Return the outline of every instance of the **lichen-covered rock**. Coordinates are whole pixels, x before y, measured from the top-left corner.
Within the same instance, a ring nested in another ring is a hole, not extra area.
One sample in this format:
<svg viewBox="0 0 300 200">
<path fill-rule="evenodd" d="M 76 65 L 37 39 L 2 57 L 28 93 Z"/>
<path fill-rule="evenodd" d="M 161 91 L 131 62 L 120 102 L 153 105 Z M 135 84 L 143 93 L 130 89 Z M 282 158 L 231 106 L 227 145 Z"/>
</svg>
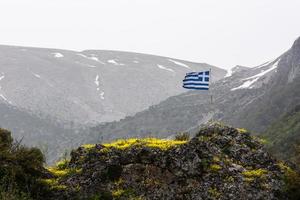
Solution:
<svg viewBox="0 0 300 200">
<path fill-rule="evenodd" d="M 185 141 L 150 139 L 136 139 L 120 140 L 110 144 L 84 145 L 71 153 L 71 160 L 66 162 L 64 169 L 55 169 L 67 172 L 56 176 L 52 194 L 49 198 L 56 199 L 127 199 L 164 200 L 185 199 L 189 200 L 214 199 L 284 199 L 282 191 L 283 183 L 281 178 L 282 174 L 279 164 L 265 151 L 259 141 L 251 137 L 247 131 L 240 129 L 236 129 L 218 124 L 214 124 L 204 128 L 193 138 L 189 141 Z"/>
</svg>

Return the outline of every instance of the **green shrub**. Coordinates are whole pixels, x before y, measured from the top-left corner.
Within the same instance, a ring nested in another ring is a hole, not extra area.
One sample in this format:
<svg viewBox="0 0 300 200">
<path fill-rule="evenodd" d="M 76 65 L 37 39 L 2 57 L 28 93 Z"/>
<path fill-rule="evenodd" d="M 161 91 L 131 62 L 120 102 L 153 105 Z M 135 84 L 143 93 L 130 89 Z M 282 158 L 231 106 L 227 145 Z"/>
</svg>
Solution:
<svg viewBox="0 0 300 200">
<path fill-rule="evenodd" d="M 285 192 L 290 200 L 296 200 L 300 199 L 300 173 L 294 170 L 288 166 L 283 163 L 279 163 L 279 166 L 284 173 L 284 175 L 283 179 L 285 183 Z"/>
<path fill-rule="evenodd" d="M 38 180 L 42 175 L 43 171 L 44 157 L 40 150 L 36 148 L 30 148 L 22 146 L 19 142 L 13 142 L 13 138 L 11 136 L 11 132 L 0 128 L 0 190 L 2 199 L 29 199 L 29 196 L 36 199 L 44 191 L 44 187 Z"/>
</svg>

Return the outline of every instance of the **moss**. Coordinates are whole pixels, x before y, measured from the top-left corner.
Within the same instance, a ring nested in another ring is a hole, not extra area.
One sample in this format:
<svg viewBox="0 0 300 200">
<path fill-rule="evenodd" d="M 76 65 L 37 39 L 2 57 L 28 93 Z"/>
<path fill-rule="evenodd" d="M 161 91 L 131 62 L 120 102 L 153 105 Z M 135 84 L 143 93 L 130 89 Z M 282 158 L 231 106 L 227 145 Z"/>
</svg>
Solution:
<svg viewBox="0 0 300 200">
<path fill-rule="evenodd" d="M 267 174 L 268 172 L 267 170 L 263 169 L 256 169 L 252 170 L 247 170 L 241 173 L 247 178 L 260 178 Z"/>
<path fill-rule="evenodd" d="M 110 150 L 110 148 L 102 148 L 100 151 L 100 152 L 105 154 L 109 152 Z"/>
<path fill-rule="evenodd" d="M 254 181 L 254 178 L 250 177 L 246 177 L 245 179 L 244 177 L 244 181 L 249 183 Z"/>
<path fill-rule="evenodd" d="M 283 179 L 285 183 L 284 190 L 288 197 L 288 199 L 294 200 L 299 199 L 300 199 L 300 174 L 296 171 L 294 170 L 290 167 L 286 165 L 282 162 L 281 161 L 278 165 L 284 174 L 283 177 Z"/>
<path fill-rule="evenodd" d="M 56 164 L 56 168 L 60 169 L 61 170 L 66 169 L 68 167 L 69 161 L 70 160 L 65 159 L 64 160 L 58 161 Z"/>
<path fill-rule="evenodd" d="M 217 156 L 213 156 L 213 161 L 215 162 L 219 162 L 220 160 L 221 159 Z"/>
<path fill-rule="evenodd" d="M 130 189 L 124 189 L 118 188 L 114 190 L 113 189 L 112 194 L 113 198 L 117 200 L 122 199 L 127 199 L 134 200 L 132 199 L 138 200 L 142 199 L 141 198 L 135 194 L 134 190 Z"/>
<path fill-rule="evenodd" d="M 281 170 L 282 171 L 285 173 L 291 173 L 293 171 L 290 167 L 286 165 L 282 162 L 280 162 L 277 164 Z"/>
<path fill-rule="evenodd" d="M 166 150 L 171 148 L 175 146 L 181 145 L 187 143 L 187 141 L 169 140 L 165 139 L 149 138 L 140 139 L 134 138 L 130 138 L 132 139 L 122 139 L 109 143 L 103 144 L 106 148 L 100 150 L 103 152 L 107 152 L 108 150 L 107 148 L 114 148 L 122 150 L 135 146 L 144 146 L 152 148 L 157 148 L 162 150 Z M 87 149 L 89 149 L 95 147 L 95 145 L 89 144 L 88 144 L 81 146 Z"/>
<path fill-rule="evenodd" d="M 216 199 L 220 198 L 221 194 L 216 188 L 209 188 L 208 193 L 209 191 L 210 196 Z"/>
<path fill-rule="evenodd" d="M 82 171 L 82 169 L 69 168 L 61 169 L 57 167 L 49 167 L 46 169 L 54 175 L 54 176 L 58 178 L 67 176 L 68 175 L 79 173 L 83 172 Z"/>
<path fill-rule="evenodd" d="M 143 185 L 144 184 L 148 186 L 160 186 L 161 183 L 157 180 L 152 178 L 147 178 L 143 181 Z"/>
<path fill-rule="evenodd" d="M 117 186 L 119 186 L 123 184 L 124 182 L 125 181 L 121 178 L 119 178 L 119 179 L 114 181 L 114 184 Z"/>
<path fill-rule="evenodd" d="M 56 177 L 61 177 L 67 175 L 69 171 L 70 170 L 66 169 L 61 170 L 55 167 L 48 167 L 47 169 Z"/>
<path fill-rule="evenodd" d="M 219 165 L 217 164 L 213 164 L 211 165 L 210 165 L 209 169 L 214 172 L 217 172 L 223 168 Z"/>
<path fill-rule="evenodd" d="M 248 132 L 246 129 L 242 128 L 237 128 L 238 132 L 240 133 L 244 133 Z"/>
<path fill-rule="evenodd" d="M 231 183 L 235 181 L 234 178 L 235 177 L 229 176 L 227 178 L 226 176 L 226 180 L 225 178 L 226 182 L 227 182 Z"/>
<path fill-rule="evenodd" d="M 41 179 L 41 182 L 48 186 L 49 186 L 50 189 L 59 190 L 63 190 L 67 189 L 67 186 L 60 184 L 59 185 L 58 179 Z"/>
<path fill-rule="evenodd" d="M 121 197 L 125 192 L 126 191 L 122 189 L 118 189 L 113 191 L 112 192 L 113 197 Z"/>
</svg>

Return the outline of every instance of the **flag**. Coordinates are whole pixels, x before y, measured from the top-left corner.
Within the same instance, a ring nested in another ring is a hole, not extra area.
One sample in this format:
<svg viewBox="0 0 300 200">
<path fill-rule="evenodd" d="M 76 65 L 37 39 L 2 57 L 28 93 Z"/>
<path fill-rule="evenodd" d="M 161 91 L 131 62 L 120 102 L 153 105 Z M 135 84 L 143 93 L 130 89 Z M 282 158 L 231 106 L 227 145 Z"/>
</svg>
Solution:
<svg viewBox="0 0 300 200">
<path fill-rule="evenodd" d="M 201 72 L 193 72 L 187 73 L 184 80 L 183 81 L 183 87 L 187 89 L 204 90 L 209 90 L 209 89 L 210 71 L 205 71 Z"/>
</svg>

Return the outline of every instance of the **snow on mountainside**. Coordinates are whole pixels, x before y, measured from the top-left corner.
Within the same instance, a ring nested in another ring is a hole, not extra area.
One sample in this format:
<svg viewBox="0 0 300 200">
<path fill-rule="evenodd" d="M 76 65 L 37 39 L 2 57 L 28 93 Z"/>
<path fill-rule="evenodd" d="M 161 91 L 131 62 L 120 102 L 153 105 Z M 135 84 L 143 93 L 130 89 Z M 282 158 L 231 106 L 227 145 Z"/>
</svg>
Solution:
<svg viewBox="0 0 300 200">
<path fill-rule="evenodd" d="M 0 101 L 41 116 L 53 117 L 61 121 L 70 122 L 77 124 L 96 123 L 117 120 L 145 109 L 171 96 L 180 94 L 184 92 L 181 86 L 183 77 L 186 72 L 203 70 L 212 68 L 214 72 L 214 76 L 213 80 L 218 80 L 225 75 L 225 70 L 220 69 L 210 65 L 202 63 L 195 63 L 151 55 L 113 51 L 90 50 L 79 52 L 54 49 L 33 48 L 9 46 L 0 46 Z"/>
<path fill-rule="evenodd" d="M 0 127 L 12 130 L 15 138 L 23 138 L 23 144 L 42 147 L 46 151 L 47 161 L 51 163 L 60 157 L 65 150 L 81 144 L 89 138 L 87 127 L 96 124 L 120 119 L 145 109 L 171 96 L 179 94 L 185 91 L 181 86 L 185 72 L 205 70 L 210 68 L 214 70 L 214 80 L 218 80 L 225 76 L 225 70 L 203 63 L 195 63 L 163 57 L 143 54 L 113 51 L 103 51 L 91 50 L 79 52 L 65 50 L 7 46 L 0 46 Z"/>
<path fill-rule="evenodd" d="M 200 126 L 210 120 L 216 120 L 225 122 L 237 127 L 244 127 L 256 133 L 262 132 L 273 122 L 279 118 L 282 114 L 298 105 L 300 101 L 300 37 L 294 44 L 291 49 L 279 57 L 273 60 L 253 68 L 238 66 L 232 69 L 225 78 L 212 84 L 209 92 L 201 91 L 191 91 L 175 96 L 171 97 L 157 105 L 153 106 L 149 109 L 139 113 L 134 116 L 115 122 L 97 126 L 92 130 L 96 133 L 102 133 L 101 138 L 105 140 L 114 139 L 120 137 L 148 137 L 151 135 L 161 137 L 168 137 L 173 135 L 178 132 L 195 130 Z M 213 103 L 210 102 L 210 94 L 213 94 Z"/>
</svg>

